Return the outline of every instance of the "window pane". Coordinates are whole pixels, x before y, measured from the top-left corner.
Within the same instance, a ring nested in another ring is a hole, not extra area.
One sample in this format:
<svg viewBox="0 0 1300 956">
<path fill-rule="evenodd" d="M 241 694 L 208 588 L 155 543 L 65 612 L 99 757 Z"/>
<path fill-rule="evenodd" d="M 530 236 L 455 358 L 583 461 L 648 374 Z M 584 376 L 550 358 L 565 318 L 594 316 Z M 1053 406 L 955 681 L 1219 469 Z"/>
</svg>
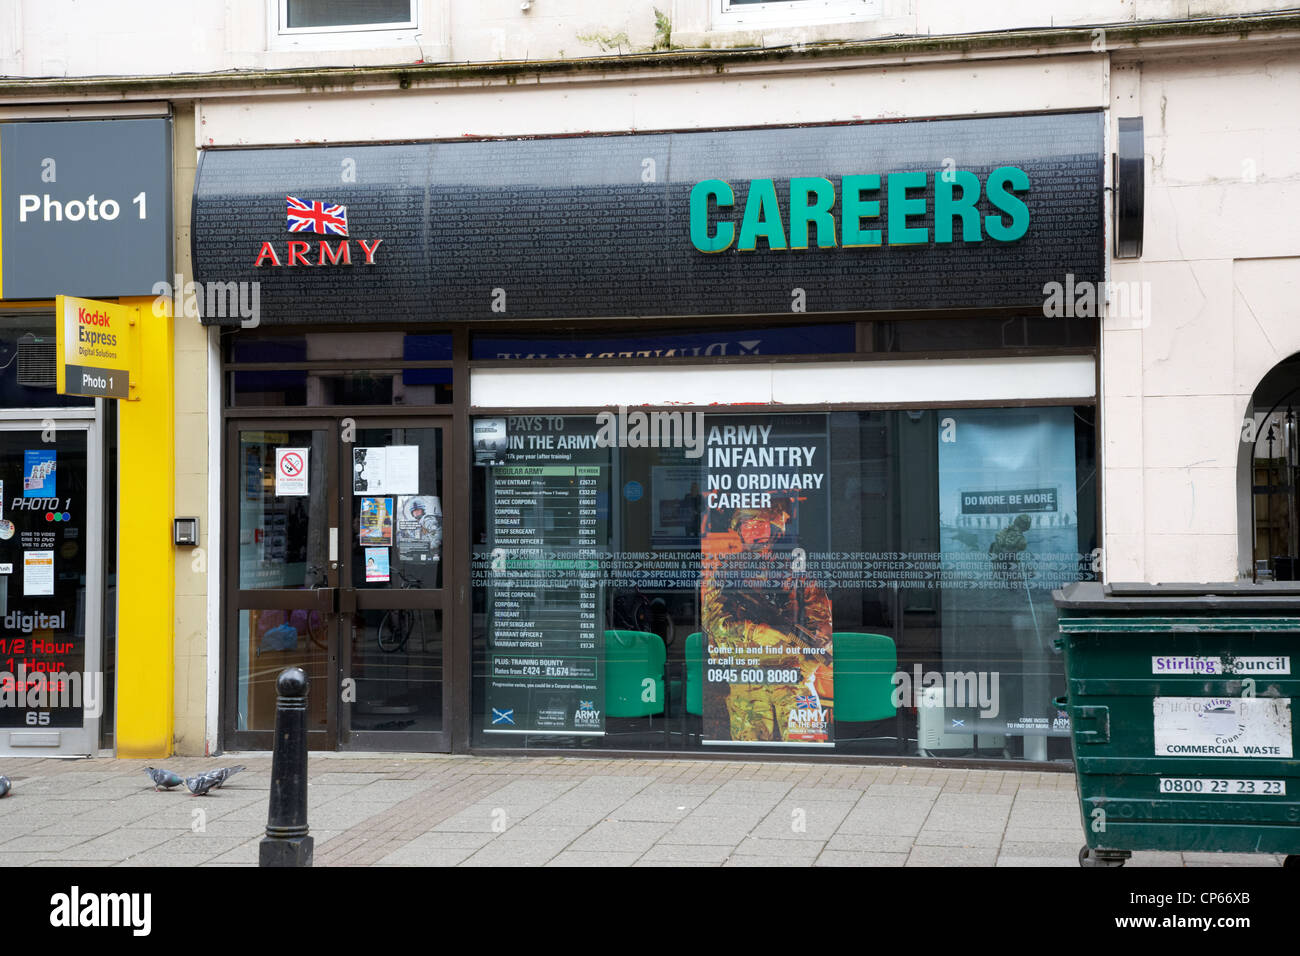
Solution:
<svg viewBox="0 0 1300 956">
<path fill-rule="evenodd" d="M 0 523 L 0 554 L 9 566 L 0 578 L 0 610 L 5 626 L 0 632 L 0 720 L 0 738 L 9 738 L 7 730 L 39 727 L 72 728 L 82 727 L 84 681 L 96 678 L 86 670 L 87 635 L 85 622 L 88 521 L 87 431 L 59 427 L 52 442 L 38 430 L 0 430 L 0 488 L 4 493 L 4 516 Z"/>
<path fill-rule="evenodd" d="M 344 619 L 345 636 L 351 655 L 351 673 L 355 675 L 356 701 L 344 699 L 342 706 L 343 721 L 349 731 L 442 731 L 443 661 L 442 611 L 428 609 L 359 610 Z"/>
<path fill-rule="evenodd" d="M 373 25 L 408 22 L 412 19 L 411 0 L 287 0 L 288 28 L 323 27 L 350 25 Z"/>
<path fill-rule="evenodd" d="M 279 676 L 287 667 L 299 667 L 305 670 L 314 688 L 329 687 L 330 660 L 328 648 L 330 629 L 335 626 L 328 616 L 316 611 L 277 609 L 251 609 L 238 611 L 238 661 L 235 729 L 241 731 L 274 731 L 278 697 L 276 683 Z M 308 731 L 324 731 L 327 726 L 327 702 L 324 693 L 311 693 L 308 702 L 307 727 Z"/>
<path fill-rule="evenodd" d="M 874 352 L 908 352 L 990 350 L 1029 348 L 1096 347 L 1098 339 L 1098 323 L 1086 319 L 1033 316 L 1004 318 L 920 319 L 870 322 L 868 339 Z"/>
<path fill-rule="evenodd" d="M 0 408 L 75 406 L 94 406 L 95 398 L 61 395 L 56 392 L 56 336 L 54 318 L 51 314 L 24 313 L 0 315 Z"/>
<path fill-rule="evenodd" d="M 370 331 L 364 335 L 331 332 L 288 335 L 255 336 L 244 333 L 227 337 L 230 342 L 229 361 L 233 363 L 262 363 L 317 362 L 325 364 L 338 360 L 421 361 L 450 361 L 452 357 L 452 336 L 446 333 L 411 334 L 400 332 Z"/>
<path fill-rule="evenodd" d="M 322 586 L 325 574 L 328 515 L 325 500 L 327 470 L 324 432 L 303 429 L 290 431 L 240 431 L 238 454 L 241 485 L 239 500 L 239 588 L 244 589 L 298 589 Z M 277 451 L 288 448 L 303 459 L 308 474 L 309 494 L 281 494 L 276 481 Z"/>
<path fill-rule="evenodd" d="M 851 323 L 747 329 L 742 328 L 661 330 L 625 335 L 585 329 L 572 329 L 553 332 L 475 335 L 472 342 L 472 358 L 485 360 L 570 359 L 599 359 L 644 357 L 687 358 L 749 355 L 841 354 L 854 352 L 855 347 L 855 326 Z"/>
<path fill-rule="evenodd" d="M 627 412 L 625 416 L 551 415 L 475 420 L 472 482 L 474 738 L 477 745 L 546 748 L 580 747 L 803 751 L 813 747 L 853 754 L 1069 760 L 1068 722 L 1052 702 L 1065 690 L 1051 590 L 1071 581 L 1095 579 L 1096 515 L 1095 413 L 1091 406 L 789 413 Z M 633 419 L 654 414 L 695 420 L 689 428 Z"/>
<path fill-rule="evenodd" d="M 247 370 L 231 372 L 231 404 L 236 407 L 334 406 L 340 405 L 406 406 L 451 404 L 452 398 L 452 368 L 425 368 L 400 370 Z"/>
</svg>

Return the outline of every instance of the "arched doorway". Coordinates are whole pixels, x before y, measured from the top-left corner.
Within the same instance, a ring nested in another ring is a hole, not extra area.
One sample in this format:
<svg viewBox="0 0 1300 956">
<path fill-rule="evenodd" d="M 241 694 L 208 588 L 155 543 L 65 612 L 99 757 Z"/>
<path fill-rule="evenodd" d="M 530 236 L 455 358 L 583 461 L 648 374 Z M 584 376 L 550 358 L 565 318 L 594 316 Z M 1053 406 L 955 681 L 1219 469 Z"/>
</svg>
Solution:
<svg viewBox="0 0 1300 956">
<path fill-rule="evenodd" d="M 1241 560 L 1243 576 L 1259 582 L 1273 580 L 1300 581 L 1300 352 L 1275 365 L 1256 386 L 1243 423 L 1241 458 L 1239 464 L 1239 514 L 1248 520 L 1242 522 Z"/>
</svg>

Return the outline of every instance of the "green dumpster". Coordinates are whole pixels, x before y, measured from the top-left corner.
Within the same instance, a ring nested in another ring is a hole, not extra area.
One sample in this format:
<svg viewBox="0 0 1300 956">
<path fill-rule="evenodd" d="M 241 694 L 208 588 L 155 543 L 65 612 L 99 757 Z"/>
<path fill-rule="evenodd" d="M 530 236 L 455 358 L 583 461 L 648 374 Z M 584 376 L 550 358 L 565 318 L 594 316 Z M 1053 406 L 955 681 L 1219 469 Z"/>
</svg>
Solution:
<svg viewBox="0 0 1300 956">
<path fill-rule="evenodd" d="M 1300 587 L 1292 583 L 1268 585 L 1107 585 L 1084 581 L 1053 592 L 1059 612 L 1059 647 L 1064 650 L 1068 697 L 1056 701 L 1069 715 L 1085 843 L 1079 861 L 1084 866 L 1121 866 L 1134 850 L 1250 852 L 1287 855 L 1286 866 L 1300 866 L 1300 764 L 1297 760 L 1293 701 L 1300 693 Z"/>
</svg>

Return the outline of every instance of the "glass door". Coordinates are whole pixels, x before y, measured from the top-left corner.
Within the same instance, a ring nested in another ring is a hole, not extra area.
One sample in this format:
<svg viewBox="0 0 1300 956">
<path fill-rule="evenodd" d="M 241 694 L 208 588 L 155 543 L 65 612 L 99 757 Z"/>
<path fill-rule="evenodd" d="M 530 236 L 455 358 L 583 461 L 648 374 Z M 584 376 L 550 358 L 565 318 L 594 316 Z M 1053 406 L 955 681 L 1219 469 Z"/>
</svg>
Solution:
<svg viewBox="0 0 1300 956">
<path fill-rule="evenodd" d="M 356 750 L 450 751 L 450 735 L 446 716 L 448 679 L 443 638 L 451 632 L 445 560 L 451 514 L 444 508 L 448 462 L 446 428 L 425 418 L 356 419 L 354 433 L 344 432 L 340 509 L 343 518 L 339 602 L 344 648 L 341 661 L 340 740 L 343 747 Z"/>
<path fill-rule="evenodd" d="M 98 431 L 93 420 L 73 420 L 50 408 L 43 421 L 0 421 L 0 756 L 91 755 L 98 751 L 99 720 L 105 700 L 101 634 L 102 557 Z"/>
<path fill-rule="evenodd" d="M 228 432 L 226 497 L 227 533 L 225 696 L 224 718 L 228 747 L 269 750 L 272 742 L 277 701 L 276 678 L 286 667 L 299 666 L 309 675 L 308 742 L 311 749 L 335 749 L 337 740 L 338 659 L 338 433 L 336 421 L 293 420 L 238 422 Z"/>
</svg>

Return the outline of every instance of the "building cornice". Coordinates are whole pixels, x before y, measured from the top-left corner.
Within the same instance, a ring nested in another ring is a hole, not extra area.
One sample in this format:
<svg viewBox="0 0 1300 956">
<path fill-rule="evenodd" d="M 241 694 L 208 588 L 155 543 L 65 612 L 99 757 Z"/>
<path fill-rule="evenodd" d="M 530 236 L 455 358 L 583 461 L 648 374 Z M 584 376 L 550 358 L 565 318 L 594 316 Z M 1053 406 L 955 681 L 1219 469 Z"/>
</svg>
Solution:
<svg viewBox="0 0 1300 956">
<path fill-rule="evenodd" d="M 1239 48 L 1242 43 L 1300 48 L 1300 9 L 1255 15 L 1027 29 L 969 34 L 824 42 L 796 47 L 676 50 L 623 55 L 529 61 L 507 61 L 251 70 L 182 74 L 48 78 L 0 78 L 0 102 L 8 105 L 79 101 L 179 100 L 254 95 L 500 86 L 562 82 L 601 82 L 765 73 L 798 73 L 810 70 L 868 68 L 1064 54 L 1089 55 L 1107 54 L 1120 60 L 1199 55 Z"/>
</svg>

